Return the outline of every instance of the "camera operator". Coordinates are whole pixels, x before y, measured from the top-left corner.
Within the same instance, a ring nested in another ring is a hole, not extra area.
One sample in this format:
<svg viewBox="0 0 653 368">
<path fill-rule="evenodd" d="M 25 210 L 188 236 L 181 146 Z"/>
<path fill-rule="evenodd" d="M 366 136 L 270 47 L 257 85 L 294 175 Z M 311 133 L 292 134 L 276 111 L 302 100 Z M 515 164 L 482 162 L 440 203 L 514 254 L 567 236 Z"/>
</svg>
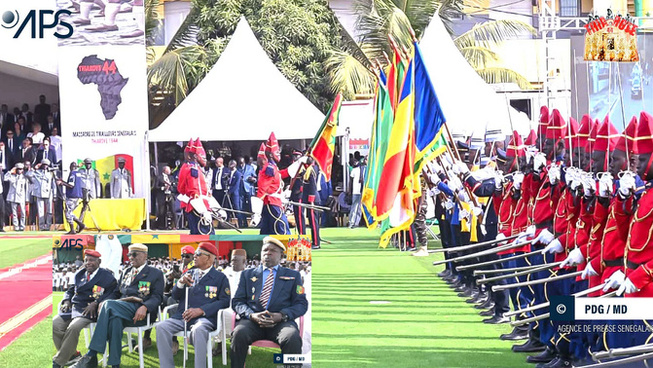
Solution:
<svg viewBox="0 0 653 368">
<path fill-rule="evenodd" d="M 73 212 L 79 204 L 83 196 L 82 190 L 83 186 L 83 176 L 77 169 L 77 164 L 73 161 L 70 165 L 70 173 L 67 182 L 57 178 L 56 182 L 58 185 L 62 185 L 66 187 L 65 200 L 66 207 L 65 216 L 70 226 L 70 231 L 66 234 L 75 234 L 82 231 L 85 227 L 82 221 L 75 216 Z M 77 223 L 78 229 L 74 228 Z"/>
<path fill-rule="evenodd" d="M 157 176 L 155 185 L 156 193 L 155 191 L 157 214 L 157 226 L 159 230 L 167 230 L 167 219 L 169 215 L 173 220 L 173 228 L 176 224 L 173 206 L 174 202 L 174 197 L 172 192 L 173 184 L 170 176 L 171 170 L 169 166 L 164 166 L 162 172 Z"/>
<path fill-rule="evenodd" d="M 49 167 L 51 161 L 46 158 L 43 158 L 40 163 L 35 166 L 35 170 L 31 170 L 25 173 L 25 176 L 32 185 L 32 192 L 34 197 L 35 197 L 38 210 L 39 228 L 41 231 L 45 231 L 49 230 L 52 223 L 52 218 L 53 212 L 52 201 L 53 195 L 56 191 L 55 182 L 53 175 Z"/>
</svg>

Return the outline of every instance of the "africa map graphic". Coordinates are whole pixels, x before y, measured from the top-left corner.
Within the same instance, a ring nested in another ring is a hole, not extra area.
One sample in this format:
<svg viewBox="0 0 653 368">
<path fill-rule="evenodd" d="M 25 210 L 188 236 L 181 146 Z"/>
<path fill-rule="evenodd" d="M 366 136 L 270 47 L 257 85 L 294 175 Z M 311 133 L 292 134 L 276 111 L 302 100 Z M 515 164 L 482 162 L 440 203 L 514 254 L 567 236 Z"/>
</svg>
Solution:
<svg viewBox="0 0 653 368">
<path fill-rule="evenodd" d="M 96 84 L 101 97 L 100 106 L 106 120 L 114 118 L 122 101 L 121 92 L 130 78 L 123 78 L 118 69 L 113 59 L 101 59 L 94 55 L 83 57 L 83 59 L 77 68 L 77 76 L 81 83 L 86 84 Z"/>
</svg>

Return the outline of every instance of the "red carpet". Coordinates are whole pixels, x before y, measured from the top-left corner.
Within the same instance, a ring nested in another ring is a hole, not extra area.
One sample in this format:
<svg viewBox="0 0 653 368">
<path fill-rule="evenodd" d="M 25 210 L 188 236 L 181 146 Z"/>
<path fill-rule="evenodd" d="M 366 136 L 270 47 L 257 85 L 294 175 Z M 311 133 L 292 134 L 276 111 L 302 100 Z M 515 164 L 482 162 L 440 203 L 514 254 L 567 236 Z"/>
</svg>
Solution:
<svg viewBox="0 0 653 368">
<path fill-rule="evenodd" d="M 28 261 L 23 264 L 0 270 L 0 300 L 6 301 L 0 309 L 0 350 L 2 350 L 27 330 L 48 316 L 52 310 L 51 302 L 52 282 L 52 254 L 44 256 Z"/>
</svg>

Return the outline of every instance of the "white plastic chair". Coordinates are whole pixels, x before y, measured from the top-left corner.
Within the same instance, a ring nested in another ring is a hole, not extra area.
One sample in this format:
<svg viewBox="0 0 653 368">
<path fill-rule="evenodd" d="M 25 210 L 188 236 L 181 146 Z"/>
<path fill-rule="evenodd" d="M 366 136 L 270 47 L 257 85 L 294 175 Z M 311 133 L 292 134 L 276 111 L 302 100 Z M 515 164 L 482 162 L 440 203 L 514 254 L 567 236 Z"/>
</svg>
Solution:
<svg viewBox="0 0 653 368">
<path fill-rule="evenodd" d="M 131 333 L 136 333 L 138 337 L 138 346 L 140 347 L 138 352 L 139 356 L 139 364 L 140 368 L 144 368 L 144 356 L 142 346 L 143 348 L 143 333 L 148 330 L 154 328 L 158 322 L 151 322 L 151 314 L 147 312 L 146 321 L 147 321 L 145 325 L 136 327 L 125 327 L 123 330 L 124 333 L 127 333 L 127 337 L 129 352 L 132 353 L 134 349 L 131 338 Z M 157 311 L 158 320 L 161 320 L 162 313 L 160 308 L 158 306 Z M 103 357 L 103 367 L 106 367 L 106 361 Z"/>
<path fill-rule="evenodd" d="M 251 355 L 251 346 L 263 347 L 272 348 L 280 348 L 280 346 L 271 340 L 257 340 L 252 343 L 248 348 L 248 354 Z M 298 326 L 300 337 L 303 337 L 304 319 L 303 315 L 294 320 Z M 234 313 L 232 317 L 232 335 L 236 325 L 236 314 Z M 225 349 L 222 353 L 224 354 Z"/>
<path fill-rule="evenodd" d="M 215 330 L 210 332 L 207 341 L 207 368 L 213 368 L 212 345 L 212 340 L 216 337 L 222 332 L 222 355 L 223 365 L 227 365 L 226 348 L 226 332 L 224 327 L 225 325 L 224 309 L 220 309 L 217 314 L 218 328 Z M 162 313 L 162 321 L 169 318 L 169 311 L 174 308 L 178 308 L 178 304 L 173 304 L 165 308 Z M 183 338 L 185 332 L 181 331 L 174 334 L 173 336 L 181 337 Z M 188 351 L 184 349 L 184 359 L 188 359 Z M 182 346 L 180 343 L 180 347 Z"/>
</svg>

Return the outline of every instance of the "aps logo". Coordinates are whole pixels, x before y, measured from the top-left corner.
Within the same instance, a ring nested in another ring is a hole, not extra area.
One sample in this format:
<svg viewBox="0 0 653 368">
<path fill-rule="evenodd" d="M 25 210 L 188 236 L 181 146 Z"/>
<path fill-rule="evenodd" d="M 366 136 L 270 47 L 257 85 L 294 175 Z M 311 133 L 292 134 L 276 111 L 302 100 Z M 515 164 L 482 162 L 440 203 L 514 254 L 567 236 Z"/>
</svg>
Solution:
<svg viewBox="0 0 653 368">
<path fill-rule="evenodd" d="M 84 242 L 84 238 L 73 238 L 67 237 L 63 239 L 54 239 L 54 245 L 56 248 L 68 250 L 83 250 Z"/>
<path fill-rule="evenodd" d="M 70 16 L 71 11 L 63 9 L 56 11 L 44 9 L 37 10 L 33 9 L 22 15 L 16 10 L 7 10 L 2 13 L 0 25 L 5 29 L 16 29 L 13 38 L 17 38 L 21 36 L 26 29 L 28 28 L 31 38 L 44 38 L 44 29 L 52 29 L 59 25 L 68 30 L 63 33 L 55 30 L 54 36 L 60 39 L 65 39 L 70 37 L 73 32 L 73 28 L 71 24 L 61 19 L 62 14 Z"/>
</svg>

